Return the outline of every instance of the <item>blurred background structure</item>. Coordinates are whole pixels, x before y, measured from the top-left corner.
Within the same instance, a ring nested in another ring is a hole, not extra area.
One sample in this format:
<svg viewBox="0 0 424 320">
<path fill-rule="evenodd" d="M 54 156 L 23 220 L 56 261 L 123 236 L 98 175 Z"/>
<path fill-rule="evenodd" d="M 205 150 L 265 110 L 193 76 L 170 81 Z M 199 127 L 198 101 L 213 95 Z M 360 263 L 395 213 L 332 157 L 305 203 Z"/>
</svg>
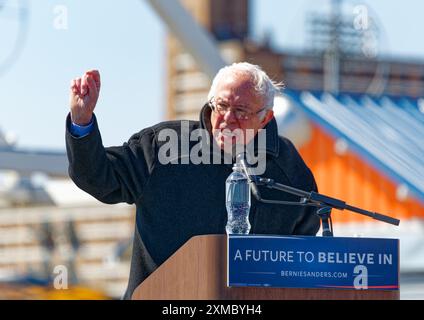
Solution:
<svg viewBox="0 0 424 320">
<path fill-rule="evenodd" d="M 354 236 L 399 238 L 401 245 L 401 297 L 424 299 L 424 250 L 421 244 L 424 239 L 424 49 L 418 58 L 389 54 L 387 28 L 370 5 L 351 0 L 303 1 L 302 17 L 291 12 L 289 3 L 283 17 L 297 16 L 303 25 L 305 45 L 295 48 L 278 48 L 273 30 L 266 30 L 259 37 L 253 22 L 260 7 L 259 1 L 239 0 L 181 0 L 181 7 L 177 1 L 141 0 L 135 2 L 149 12 L 145 14 L 173 30 L 158 40 L 153 40 L 145 34 L 161 34 L 147 28 L 149 21 L 127 22 L 129 43 L 140 42 L 142 47 L 133 49 L 139 56 L 129 56 L 130 70 L 121 67 L 109 51 L 120 49 L 129 52 L 123 35 L 121 42 L 117 38 L 103 39 L 101 27 L 96 26 L 97 40 L 89 43 L 78 37 L 65 44 L 75 55 L 62 61 L 57 55 L 49 58 L 68 65 L 63 76 L 69 76 L 61 91 L 66 99 L 68 81 L 76 76 L 74 64 L 79 71 L 104 64 L 106 70 L 97 114 L 106 146 L 116 142 L 111 138 L 126 125 L 131 130 L 121 142 L 142 128 L 133 112 L 146 127 L 146 116 L 154 123 L 166 119 L 198 119 L 198 114 L 206 99 L 213 72 L 223 63 L 246 61 L 260 65 L 277 81 L 284 81 L 286 88 L 276 100 L 274 110 L 280 133 L 292 140 L 315 175 L 320 192 L 343 200 L 352 205 L 402 219 L 399 228 L 384 224 L 353 213 L 333 211 L 335 236 Z M 67 298 L 73 295 L 53 288 L 54 267 L 61 264 L 67 267 L 70 290 L 75 289 L 75 298 L 119 298 L 124 292 L 129 272 L 129 263 L 134 223 L 134 208 L 127 205 L 103 205 L 81 191 L 67 178 L 67 160 L 63 149 L 55 152 L 43 147 L 42 138 L 36 148 L 21 147 L 13 135 L 0 132 L 0 282 L 0 298 L 16 298 L 21 287 L 21 297 Z M 14 79 L 13 71 L 20 68 L 19 56 L 24 54 L 31 8 L 27 1 L 4 1 L 0 2 L 0 24 L 5 23 L 14 29 L 14 39 L 0 32 L 0 43 L 3 48 L 2 35 L 11 55 L 0 56 L 0 79 Z M 41 103 L 34 108 L 42 108 L 30 121 L 39 123 L 33 135 L 52 132 L 63 137 L 67 103 L 60 100 L 62 112 L 53 117 L 44 117 Z M 65 1 L 59 4 L 53 1 L 49 8 L 53 8 L 54 25 L 60 29 L 78 8 Z M 143 73 L 150 62 L 150 50 L 160 51 L 162 69 L 154 70 L 140 86 L 132 73 Z M 36 86 L 40 100 L 54 87 L 54 83 L 37 84 L 37 78 L 28 74 L 27 86 Z M 107 52 L 106 57 L 78 55 L 79 46 L 100 46 L 99 52 Z M 147 96 L 156 86 L 163 103 L 163 113 Z M 0 125 L 12 128 L 15 123 L 1 117 L 7 105 L 0 104 Z M 406 1 L 402 4 L 383 4 L 401 11 L 401 6 L 418 5 L 416 1 Z M 119 115 L 107 123 L 107 115 L 119 102 Z M 94 26 L 88 22 L 78 34 L 85 38 Z M 261 1 L 261 6 L 275 7 L 285 1 Z M 0 101 L 7 101 L 8 92 L 3 90 L 0 82 Z M 99 2 L 86 10 L 93 14 L 102 7 Z M 153 41 L 163 41 L 165 47 L 152 48 Z M 288 30 L 289 38 L 298 36 L 298 30 Z M 54 62 L 46 62 L 45 69 L 55 68 Z M 55 130 L 53 122 L 59 122 L 60 131 Z M 107 78 L 117 78 L 109 85 Z M 154 75 L 163 70 L 162 78 Z M 17 126 L 26 121 L 20 117 Z"/>
</svg>

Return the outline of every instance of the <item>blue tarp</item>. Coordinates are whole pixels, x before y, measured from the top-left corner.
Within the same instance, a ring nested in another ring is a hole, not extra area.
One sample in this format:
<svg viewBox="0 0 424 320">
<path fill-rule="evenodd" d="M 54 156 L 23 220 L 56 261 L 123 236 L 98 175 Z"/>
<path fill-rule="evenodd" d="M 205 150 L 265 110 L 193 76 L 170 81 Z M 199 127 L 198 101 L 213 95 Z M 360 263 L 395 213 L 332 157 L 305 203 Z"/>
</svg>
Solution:
<svg viewBox="0 0 424 320">
<path fill-rule="evenodd" d="M 374 97 L 367 95 L 357 95 L 343 94 L 335 95 L 323 92 L 299 92 L 286 90 L 284 94 L 290 98 L 297 105 L 315 122 L 335 137 L 345 139 L 351 148 L 365 160 L 399 184 L 403 184 L 420 199 L 424 202 L 424 99 L 413 99 L 406 97 Z"/>
</svg>

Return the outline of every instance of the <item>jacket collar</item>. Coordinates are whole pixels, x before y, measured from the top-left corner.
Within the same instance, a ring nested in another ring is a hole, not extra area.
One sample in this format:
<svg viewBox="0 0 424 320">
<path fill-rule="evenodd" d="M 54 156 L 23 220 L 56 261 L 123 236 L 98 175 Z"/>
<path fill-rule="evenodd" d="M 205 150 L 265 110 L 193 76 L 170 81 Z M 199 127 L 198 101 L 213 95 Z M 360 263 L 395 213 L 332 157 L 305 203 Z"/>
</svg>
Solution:
<svg viewBox="0 0 424 320">
<path fill-rule="evenodd" d="M 269 123 L 263 128 L 266 129 L 266 153 L 275 157 L 277 157 L 279 153 L 279 144 L 278 129 L 276 121 L 274 116 Z M 212 110 L 206 103 L 201 110 L 200 115 L 200 127 L 207 130 L 211 136 L 212 134 L 211 122 L 210 119 Z M 257 145 L 257 141 L 255 141 L 255 145 Z"/>
</svg>

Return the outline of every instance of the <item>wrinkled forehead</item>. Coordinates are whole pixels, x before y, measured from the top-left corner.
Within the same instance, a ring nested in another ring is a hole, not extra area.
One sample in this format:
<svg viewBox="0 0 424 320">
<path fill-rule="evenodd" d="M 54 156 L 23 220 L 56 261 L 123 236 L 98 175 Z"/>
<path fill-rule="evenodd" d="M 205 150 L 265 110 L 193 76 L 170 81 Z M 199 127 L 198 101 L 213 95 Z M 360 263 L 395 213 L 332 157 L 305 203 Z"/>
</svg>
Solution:
<svg viewBox="0 0 424 320">
<path fill-rule="evenodd" d="M 244 74 L 238 73 L 230 73 L 221 77 L 218 82 L 215 92 L 215 98 L 220 99 L 234 103 L 239 103 L 247 101 L 258 100 L 262 99 L 261 95 L 257 93 L 253 80 L 250 76 Z"/>
</svg>

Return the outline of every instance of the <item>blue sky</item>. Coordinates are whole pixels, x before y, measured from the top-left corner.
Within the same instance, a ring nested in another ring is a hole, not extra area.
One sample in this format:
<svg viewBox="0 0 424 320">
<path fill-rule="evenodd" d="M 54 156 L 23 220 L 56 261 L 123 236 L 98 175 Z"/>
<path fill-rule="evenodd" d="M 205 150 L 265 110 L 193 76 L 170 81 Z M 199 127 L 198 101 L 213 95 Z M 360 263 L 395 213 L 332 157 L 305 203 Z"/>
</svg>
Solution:
<svg viewBox="0 0 424 320">
<path fill-rule="evenodd" d="M 119 145 L 135 132 L 164 119 L 166 91 L 165 44 L 166 27 L 145 0 L 108 1 L 94 0 L 21 0 L 29 7 L 28 30 L 22 50 L 9 70 L 0 74 L 0 129 L 4 132 L 12 132 L 18 137 L 18 147 L 64 150 L 64 130 L 65 117 L 68 112 L 68 88 L 71 79 L 82 74 L 86 69 L 95 68 L 100 70 L 102 78 L 102 88 L 96 111 L 104 145 Z M 355 1 L 347 1 L 346 10 L 351 10 L 356 4 L 367 4 L 377 19 L 383 31 L 381 52 L 387 55 L 424 59 L 424 42 L 419 39 L 424 26 L 422 15 L 424 4 L 422 0 L 389 1 L 383 0 Z M 273 35 L 273 45 L 278 48 L 302 48 L 305 43 L 304 19 L 307 12 L 318 11 L 325 12 L 328 8 L 329 0 L 307 0 L 299 1 L 277 0 L 252 0 L 252 36 L 259 39 L 268 29 Z M 0 67 L 12 48 L 17 34 L 17 25 L 12 9 L 0 11 Z M 67 13 L 67 29 L 58 29 L 54 27 L 57 6 L 65 6 Z M 15 6 L 18 0 L 0 0 L 0 5 Z"/>
</svg>

